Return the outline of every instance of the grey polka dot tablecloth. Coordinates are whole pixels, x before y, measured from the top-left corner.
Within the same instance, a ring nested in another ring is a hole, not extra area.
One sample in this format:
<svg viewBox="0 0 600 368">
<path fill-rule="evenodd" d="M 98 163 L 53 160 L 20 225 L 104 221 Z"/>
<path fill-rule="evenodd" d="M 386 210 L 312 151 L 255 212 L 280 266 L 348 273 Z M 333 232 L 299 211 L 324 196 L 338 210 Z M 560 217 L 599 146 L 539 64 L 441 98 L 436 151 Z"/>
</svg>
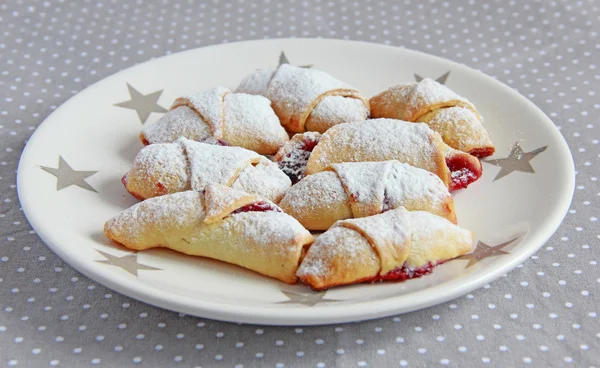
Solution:
<svg viewBox="0 0 600 368">
<path fill-rule="evenodd" d="M 600 265 L 600 231 L 597 220 L 600 212 L 599 162 L 600 64 L 600 3 L 596 1 L 509 0 L 465 1 L 274 1 L 237 0 L 229 2 L 165 1 L 23 1 L 1 1 L 0 7 L 0 366 L 61 366 L 234 367 L 471 366 L 600 367 Z M 448 58 L 481 70 L 523 93 L 549 115 L 564 135 L 573 153 L 577 174 L 576 190 L 570 210 L 558 231 L 532 258 L 501 279 L 457 300 L 408 314 L 366 322 L 314 327 L 273 327 L 231 324 L 188 316 L 159 309 L 118 294 L 79 274 L 53 254 L 32 230 L 19 207 L 16 190 L 16 169 L 24 144 L 44 118 L 73 95 L 102 78 L 140 62 L 174 52 L 224 42 L 275 37 L 319 37 L 353 39 L 406 47 Z"/>
</svg>

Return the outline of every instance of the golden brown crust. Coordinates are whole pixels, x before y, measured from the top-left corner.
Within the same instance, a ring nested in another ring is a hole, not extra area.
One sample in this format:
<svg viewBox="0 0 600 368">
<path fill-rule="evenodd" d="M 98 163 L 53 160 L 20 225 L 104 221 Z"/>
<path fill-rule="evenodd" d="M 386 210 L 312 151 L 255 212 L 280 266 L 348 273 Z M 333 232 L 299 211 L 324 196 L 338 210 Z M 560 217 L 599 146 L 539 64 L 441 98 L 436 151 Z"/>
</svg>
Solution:
<svg viewBox="0 0 600 368">
<path fill-rule="evenodd" d="M 434 130 L 442 135 L 444 142 L 452 147 L 472 154 L 478 157 L 483 157 L 493 154 L 495 148 L 482 124 L 482 119 L 472 103 L 453 92 L 449 88 L 430 79 L 426 78 L 417 83 L 404 84 L 392 87 L 378 94 L 370 99 L 371 115 L 375 118 L 381 117 L 398 119 L 413 122 L 425 122 Z"/>
<path fill-rule="evenodd" d="M 268 98 L 272 101 L 273 109 L 281 121 L 281 125 L 291 132 L 303 132 L 307 130 L 312 130 L 323 132 L 332 126 L 348 119 L 355 121 L 364 119 L 368 116 L 369 102 L 358 90 L 334 78 L 325 72 L 314 69 L 297 67 L 289 64 L 282 64 L 273 72 L 264 69 L 255 71 L 244 79 L 237 90 L 261 94 Z M 317 108 L 327 97 L 344 97 L 346 101 L 340 101 L 341 105 L 335 106 L 334 111 L 323 106 Z M 354 100 L 358 100 L 362 106 L 362 109 L 357 108 Z"/>
<path fill-rule="evenodd" d="M 292 187 L 287 192 L 279 204 L 283 211 L 295 218 L 306 228 L 310 230 L 328 230 L 336 221 L 353 217 L 352 211 L 347 194 L 335 172 L 327 171 L 306 177 Z"/>
<path fill-rule="evenodd" d="M 455 93 L 445 86 L 428 78 L 426 78 L 417 83 L 404 84 L 392 87 L 371 98 L 369 102 L 371 109 L 371 114 L 373 118 L 387 117 L 406 121 L 413 122 L 426 113 L 445 107 L 459 106 L 469 109 L 479 116 L 476 109 L 469 101 Z"/>
<path fill-rule="evenodd" d="M 400 278 L 403 272 L 410 273 L 421 268 L 430 266 L 466 253 L 471 249 L 473 236 L 471 232 L 460 228 L 445 219 L 423 211 L 409 212 L 401 208 L 378 215 L 358 219 L 339 221 L 330 230 L 319 236 L 309 250 L 297 272 L 298 279 L 317 291 L 337 286 L 377 280 Z"/>
<path fill-rule="evenodd" d="M 135 205 L 109 221 L 105 225 L 105 235 L 112 240 L 130 249 L 143 250 L 158 247 L 165 247 L 187 254 L 212 258 L 241 266 L 288 283 L 294 283 L 296 279 L 295 273 L 304 250 L 313 240 L 313 236 L 291 217 L 282 212 L 277 212 L 277 206 L 246 193 L 240 192 L 221 185 L 210 184 L 203 193 L 190 191 L 149 199 Z M 234 212 L 246 205 L 261 202 L 270 206 L 275 210 L 242 212 Z"/>
<path fill-rule="evenodd" d="M 143 128 L 140 138 L 144 144 L 173 142 L 182 136 L 186 138 L 209 143 L 224 143 L 249 149 L 261 154 L 270 155 L 275 154 L 279 148 L 289 140 L 287 133 L 284 128 L 280 125 L 279 120 L 271 106 L 271 102 L 263 96 L 259 96 L 242 93 L 232 93 L 229 89 L 222 87 L 216 87 L 206 91 L 177 98 L 168 112 L 156 122 L 148 124 Z"/>
<path fill-rule="evenodd" d="M 326 96 L 313 108 L 306 120 L 304 128 L 308 131 L 313 131 L 323 133 L 332 127 L 336 125 L 348 122 L 361 121 L 369 118 L 369 110 L 366 105 L 368 102 L 363 98 L 349 98 L 342 96 Z"/>
<path fill-rule="evenodd" d="M 334 227 L 318 237 L 305 256 L 299 269 L 297 275 L 301 282 L 316 290 L 323 290 L 333 287 L 357 283 L 361 280 L 370 280 L 373 276 L 378 274 L 381 268 L 381 263 L 378 255 L 365 237 L 355 230 L 344 227 Z M 327 249 L 339 249 L 335 257 L 327 256 Z"/>
<path fill-rule="evenodd" d="M 336 163 L 397 160 L 426 170 L 436 174 L 448 186 L 451 175 L 445 162 L 445 145 L 438 134 L 434 132 L 424 124 L 409 124 L 400 120 L 386 119 L 373 119 L 360 122 L 341 124 L 330 129 L 324 134 L 310 156 L 306 171 L 308 175 L 323 171 L 329 166 Z"/>
<path fill-rule="evenodd" d="M 470 110 L 460 107 L 451 107 L 434 110 L 418 118 L 417 121 L 426 123 L 435 131 L 439 133 L 446 144 L 453 148 L 470 154 L 477 157 L 486 157 L 495 153 L 495 148 L 487 132 L 484 128 L 476 114 Z"/>
<path fill-rule="evenodd" d="M 457 221 L 452 197 L 442 181 L 432 173 L 395 161 L 334 164 L 322 172 L 308 176 L 288 190 L 279 205 L 287 213 L 294 217 L 305 227 L 310 230 L 326 230 L 339 220 L 371 216 L 402 206 L 412 211 L 420 210 L 429 212 L 445 218 L 453 223 Z"/>
<path fill-rule="evenodd" d="M 139 199 L 144 199 L 189 190 L 201 191 L 208 183 L 218 183 L 260 195 L 276 202 L 282 198 L 285 192 L 291 185 L 289 178 L 272 162 L 252 151 L 236 147 L 225 147 L 206 144 L 182 138 L 174 143 L 154 144 L 143 148 L 136 157 L 131 169 L 125 176 L 123 181 L 127 190 Z"/>
</svg>

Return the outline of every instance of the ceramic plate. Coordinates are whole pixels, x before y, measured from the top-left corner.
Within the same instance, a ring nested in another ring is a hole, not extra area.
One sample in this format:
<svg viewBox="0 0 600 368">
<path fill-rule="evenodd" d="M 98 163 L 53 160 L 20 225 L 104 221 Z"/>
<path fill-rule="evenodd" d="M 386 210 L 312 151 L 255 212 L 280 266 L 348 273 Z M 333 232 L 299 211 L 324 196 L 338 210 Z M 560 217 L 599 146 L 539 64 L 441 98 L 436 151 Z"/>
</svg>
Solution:
<svg viewBox="0 0 600 368">
<path fill-rule="evenodd" d="M 236 322 L 282 325 L 308 325 L 364 320 L 416 310 L 458 297 L 500 277 L 524 261 L 546 242 L 560 224 L 569 206 L 574 187 L 574 169 L 570 152 L 561 134 L 539 108 L 510 88 L 490 77 L 459 64 L 433 56 L 400 48 L 357 42 L 317 39 L 283 39 L 226 44 L 182 52 L 146 62 L 106 78 L 73 97 L 44 121 L 29 141 L 23 153 L 18 170 L 18 191 L 22 206 L 32 226 L 47 245 L 69 264 L 87 276 L 125 295 L 167 309 L 203 317 Z M 275 66 L 280 62 L 313 66 L 357 87 L 369 97 L 393 85 L 425 77 L 436 79 L 472 101 L 485 119 L 485 125 L 496 146 L 496 154 L 483 162 L 484 174 L 480 180 L 454 196 L 460 225 L 475 232 L 474 253 L 440 265 L 431 275 L 405 282 L 352 285 L 318 293 L 300 285 L 291 286 L 228 264 L 159 249 L 135 253 L 110 243 L 102 233 L 104 222 L 136 202 L 125 190 L 120 180 L 142 145 L 137 137 L 144 123 L 158 119 L 176 97 L 220 85 L 234 89 L 245 75 L 257 68 Z"/>
</svg>

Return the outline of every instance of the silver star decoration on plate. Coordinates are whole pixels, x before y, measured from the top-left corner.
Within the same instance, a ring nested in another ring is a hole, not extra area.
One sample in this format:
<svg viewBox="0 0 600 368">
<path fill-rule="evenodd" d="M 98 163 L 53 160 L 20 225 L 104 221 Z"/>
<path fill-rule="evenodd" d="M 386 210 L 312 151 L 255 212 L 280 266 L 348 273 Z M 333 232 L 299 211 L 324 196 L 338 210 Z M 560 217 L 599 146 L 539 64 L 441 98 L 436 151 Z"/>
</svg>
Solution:
<svg viewBox="0 0 600 368">
<path fill-rule="evenodd" d="M 514 242 L 518 237 L 511 240 L 494 246 L 490 246 L 483 242 L 479 240 L 475 249 L 472 253 L 463 255 L 456 258 L 456 260 L 463 259 L 468 259 L 469 261 L 465 268 L 468 268 L 474 265 L 480 261 L 489 257 L 510 254 L 510 253 L 501 249 Z"/>
<path fill-rule="evenodd" d="M 139 270 L 161 270 L 161 269 L 147 265 L 142 264 L 138 263 L 137 258 L 137 253 L 130 253 L 126 255 L 121 257 L 110 254 L 97 249 L 95 250 L 107 259 L 105 260 L 97 260 L 96 262 L 110 265 L 118 267 L 131 274 L 137 277 Z"/>
<path fill-rule="evenodd" d="M 540 153 L 546 150 L 548 146 L 544 146 L 529 152 L 524 152 L 517 141 L 512 148 L 508 157 L 502 159 L 484 160 L 484 162 L 501 167 L 501 169 L 493 180 L 495 181 L 515 171 L 530 173 L 536 173 L 530 163 L 530 161 Z"/>
<path fill-rule="evenodd" d="M 127 82 L 127 87 L 131 98 L 130 100 L 114 104 L 114 106 L 135 110 L 142 124 L 144 124 L 149 116 L 152 112 L 163 113 L 168 110 L 159 105 L 157 102 L 161 95 L 163 90 L 156 91 L 145 95 L 138 91 Z"/>
<path fill-rule="evenodd" d="M 311 307 L 317 304 L 324 302 L 338 302 L 341 300 L 329 299 L 325 298 L 326 291 L 310 294 L 302 294 L 291 292 L 281 290 L 282 293 L 287 296 L 289 300 L 276 303 L 279 304 L 300 304 Z"/>
<path fill-rule="evenodd" d="M 94 188 L 85 181 L 85 179 L 97 173 L 97 171 L 81 171 L 73 170 L 68 163 L 64 160 L 62 156 L 59 156 L 59 161 L 58 168 L 52 168 L 44 166 L 40 166 L 41 169 L 53 175 L 57 178 L 57 192 L 72 185 L 75 185 L 90 191 L 97 192 Z"/>
<path fill-rule="evenodd" d="M 287 57 L 283 51 L 280 54 L 278 66 L 282 65 L 283 64 L 290 64 L 290 63 Z M 310 64 L 312 65 L 306 65 L 300 66 L 298 67 L 305 68 L 310 68 L 314 65 Z"/>
<path fill-rule="evenodd" d="M 450 73 L 450 71 L 449 71 L 444 74 L 435 80 L 441 84 L 445 85 L 445 84 Z M 419 82 L 425 78 L 421 76 L 420 75 L 415 73 L 414 76 L 416 81 Z"/>
</svg>

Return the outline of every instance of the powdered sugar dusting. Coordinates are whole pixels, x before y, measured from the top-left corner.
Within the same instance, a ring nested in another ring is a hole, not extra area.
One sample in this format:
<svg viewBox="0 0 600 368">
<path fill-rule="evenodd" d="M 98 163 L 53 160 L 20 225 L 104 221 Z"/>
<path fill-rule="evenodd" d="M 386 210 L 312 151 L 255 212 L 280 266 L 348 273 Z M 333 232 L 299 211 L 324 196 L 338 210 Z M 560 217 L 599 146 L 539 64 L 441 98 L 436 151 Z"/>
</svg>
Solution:
<svg viewBox="0 0 600 368">
<path fill-rule="evenodd" d="M 152 123 L 146 124 L 142 130 L 142 134 L 149 143 L 171 143 L 181 137 L 185 137 L 192 140 L 201 141 L 212 140 L 212 133 L 207 123 L 193 110 L 187 106 L 181 106 L 169 111 L 158 120 Z"/>
<path fill-rule="evenodd" d="M 416 107 L 434 105 L 448 101 L 458 100 L 459 101 L 463 101 L 470 104 L 466 99 L 460 96 L 444 85 L 443 85 L 436 81 L 429 78 L 425 78 L 420 82 L 415 84 L 414 89 L 411 94 L 408 105 Z"/>
<path fill-rule="evenodd" d="M 275 68 L 265 68 L 261 69 L 258 69 L 248 75 L 244 78 L 236 89 L 236 93 L 245 93 L 255 95 L 259 95 L 266 96 L 266 92 L 269 84 L 276 70 Z"/>
<path fill-rule="evenodd" d="M 193 191 L 187 191 L 164 196 L 151 198 L 134 205 L 107 222 L 105 226 L 105 232 L 110 238 L 124 244 L 130 244 L 142 247 L 149 247 L 164 244 L 175 234 L 187 231 L 191 228 L 201 223 L 205 215 L 204 211 L 203 194 Z"/>
<path fill-rule="evenodd" d="M 291 182 L 287 175 L 281 171 L 275 163 L 261 156 L 259 163 L 252 165 L 248 165 L 245 169 L 240 172 L 238 177 L 231 187 L 236 189 L 251 193 L 256 193 L 276 203 L 280 201 L 291 186 Z"/>
<path fill-rule="evenodd" d="M 440 133 L 445 142 L 454 148 L 462 151 L 467 152 L 475 148 L 479 148 L 493 146 L 487 133 L 483 127 L 477 115 L 472 111 L 466 108 L 460 107 L 450 107 L 437 110 L 434 117 L 428 123 L 431 129 Z"/>
<path fill-rule="evenodd" d="M 367 269 L 375 264 L 378 271 L 379 267 L 379 258 L 369 243 L 364 237 L 354 230 L 341 227 L 334 227 L 319 236 L 308 252 L 300 266 L 296 274 L 300 278 L 311 276 L 326 279 L 334 276 L 337 271 L 347 273 L 342 270 L 337 270 L 335 266 L 350 263 L 354 265 L 365 265 Z"/>
<path fill-rule="evenodd" d="M 280 204 L 282 208 L 291 215 L 299 219 L 310 217 L 312 221 L 323 223 L 328 226 L 334 223 L 338 219 L 332 218 L 331 212 L 335 212 L 339 216 L 351 217 L 352 213 L 349 205 L 346 205 L 347 209 L 343 214 L 343 208 L 349 199 L 336 173 L 332 171 L 326 171 L 306 177 L 288 190 Z M 314 227 L 301 220 L 304 225 L 311 229 Z"/>
<path fill-rule="evenodd" d="M 164 194 L 177 192 L 189 189 L 189 173 L 187 157 L 182 146 L 178 143 L 173 144 L 169 143 L 155 144 L 144 147 L 137 155 L 130 170 L 126 175 L 126 188 L 142 198 L 146 198 Z M 160 184 L 162 193 L 157 193 L 156 184 Z"/>
<path fill-rule="evenodd" d="M 411 166 L 407 164 L 394 161 L 389 171 L 385 185 L 385 190 L 386 202 L 390 208 L 394 208 L 411 205 L 411 210 L 416 209 L 420 209 L 424 210 L 426 208 L 414 208 L 415 204 L 420 203 L 426 204 L 428 208 L 437 209 L 444 207 L 444 202 L 452 198 L 448 189 L 438 176 L 425 170 Z"/>
<path fill-rule="evenodd" d="M 349 96 L 358 95 L 358 90 L 334 78 L 330 75 L 324 72 L 314 69 L 296 67 L 288 64 L 283 64 L 277 70 L 271 81 L 266 95 L 273 103 L 274 109 L 280 118 L 282 125 L 287 126 L 293 131 L 303 131 L 305 121 L 320 96 L 326 93 Z"/>
<path fill-rule="evenodd" d="M 172 107 L 173 108 L 184 105 L 187 105 L 195 110 L 211 128 L 212 134 L 215 139 L 222 139 L 223 109 L 223 98 L 232 91 L 224 87 L 216 87 L 206 91 L 188 95 L 177 99 L 174 103 Z"/>
<path fill-rule="evenodd" d="M 443 218 L 423 211 L 413 211 L 408 213 L 413 229 L 413 245 L 409 256 L 406 262 L 408 267 L 417 268 L 421 267 L 430 262 L 450 259 L 466 253 L 471 249 L 473 239 L 470 231 L 463 229 Z"/>
<path fill-rule="evenodd" d="M 210 183 L 216 183 L 226 185 L 232 184 L 238 173 L 249 164 L 259 161 L 260 156 L 254 152 L 238 147 L 227 147 L 212 145 L 196 142 L 182 138 L 179 142 L 184 145 L 189 162 L 190 168 L 191 188 L 195 190 L 200 190 Z"/>
<path fill-rule="evenodd" d="M 424 123 L 412 123 L 391 119 L 373 119 L 360 122 L 341 124 L 332 128 L 325 133 L 309 159 L 307 170 L 309 174 L 321 171 L 332 164 L 343 162 L 385 161 L 394 159 L 436 173 L 439 169 L 431 158 L 436 148 L 429 137 L 434 132 Z"/>
<path fill-rule="evenodd" d="M 376 251 L 379 256 L 381 264 L 381 274 L 385 274 L 403 265 L 410 251 L 412 235 L 412 228 L 410 219 L 407 215 L 408 211 L 401 206 L 400 208 L 377 215 L 355 219 L 350 219 L 337 222 L 334 226 L 348 227 L 356 230 L 368 238 L 371 245 Z"/>
<path fill-rule="evenodd" d="M 270 251 L 275 252 L 287 252 L 291 250 L 282 245 L 293 244 L 297 247 L 302 245 L 299 241 L 302 237 L 311 238 L 310 233 L 299 224 L 297 220 L 282 212 L 270 211 L 264 212 L 243 212 L 230 215 L 236 219 L 235 225 L 244 236 L 243 238 L 250 238 L 260 244 L 271 245 L 275 247 L 270 247 Z M 242 241 L 239 246 L 244 246 Z M 295 251 L 299 251 L 296 247 Z"/>
<path fill-rule="evenodd" d="M 340 96 L 326 96 L 316 105 L 308 117 L 306 124 L 306 130 L 315 130 L 323 132 L 335 125 L 347 122 L 351 122 L 365 120 L 369 115 L 369 111 L 360 99 L 351 98 Z"/>
<path fill-rule="evenodd" d="M 274 153 L 289 140 L 288 134 L 281 125 L 278 118 L 271 107 L 271 102 L 263 96 L 259 96 L 241 93 L 227 94 L 224 100 L 224 114 L 225 123 L 223 126 L 223 140 L 232 145 L 239 146 L 254 150 L 261 153 Z"/>
<path fill-rule="evenodd" d="M 205 191 L 205 203 L 206 217 L 204 220 L 205 223 L 212 223 L 220 220 L 228 215 L 235 210 L 241 207 L 261 200 L 257 196 L 222 185 L 213 183 L 206 186 Z"/>
<path fill-rule="evenodd" d="M 346 191 L 351 201 L 352 210 L 354 217 L 361 217 L 373 215 L 381 212 L 383 206 L 386 180 L 385 179 L 389 173 L 392 161 L 385 161 L 383 162 L 342 163 L 332 165 L 332 169 L 336 172 Z"/>
</svg>

